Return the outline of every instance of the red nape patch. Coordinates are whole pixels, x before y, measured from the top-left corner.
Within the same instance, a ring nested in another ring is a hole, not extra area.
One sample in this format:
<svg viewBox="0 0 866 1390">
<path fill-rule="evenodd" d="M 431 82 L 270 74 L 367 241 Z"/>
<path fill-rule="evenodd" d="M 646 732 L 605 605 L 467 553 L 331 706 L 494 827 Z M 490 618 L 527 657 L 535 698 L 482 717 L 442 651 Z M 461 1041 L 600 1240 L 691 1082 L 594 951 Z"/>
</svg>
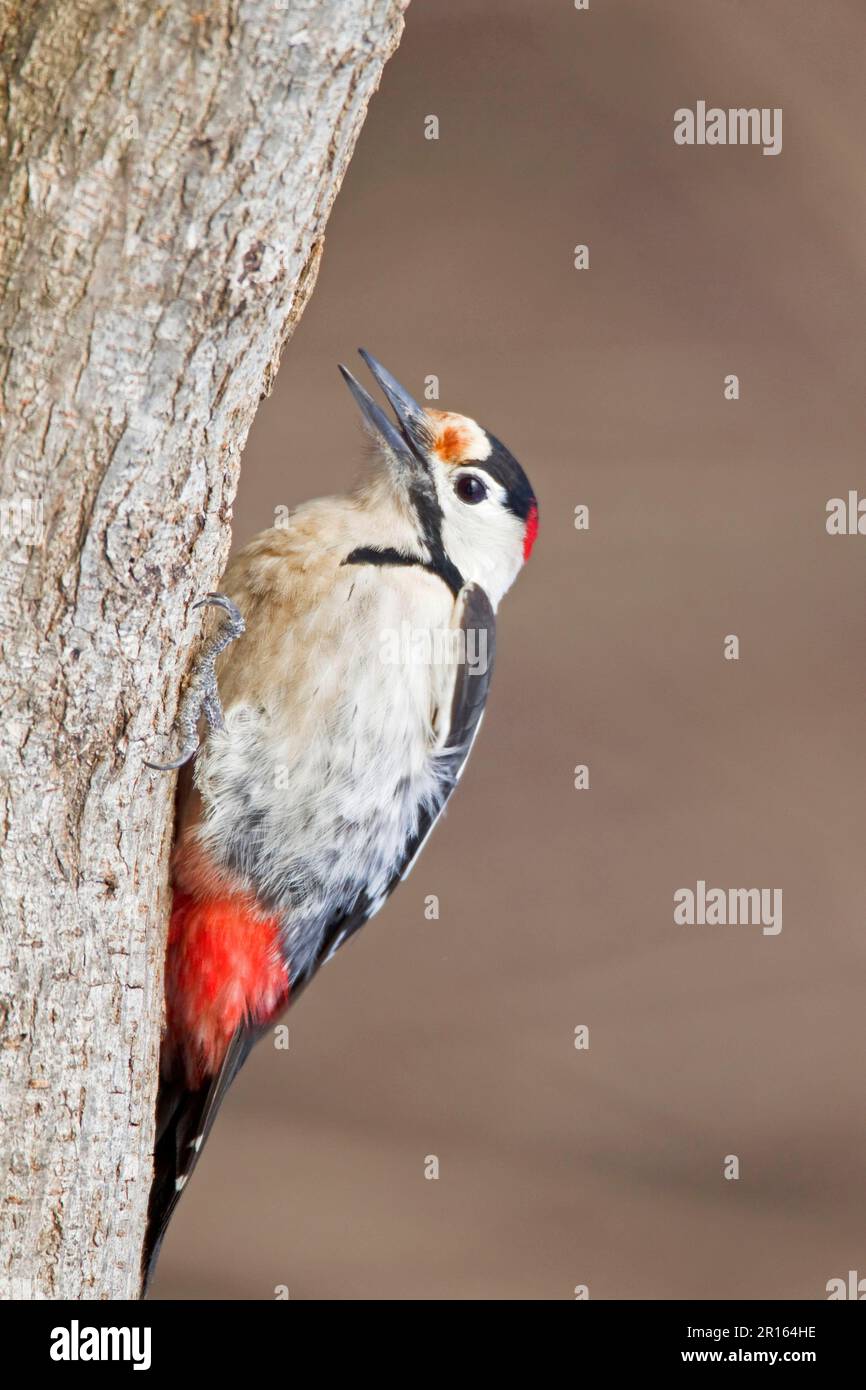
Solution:
<svg viewBox="0 0 866 1390">
<path fill-rule="evenodd" d="M 201 900 L 178 889 L 174 894 L 166 967 L 167 1024 L 170 1044 L 183 1056 L 189 1085 L 196 1086 L 219 1069 L 233 1033 L 241 1022 L 263 1023 L 282 1009 L 289 995 L 288 973 L 280 955 L 276 919 L 260 917 L 247 897 L 231 896 Z"/>
<path fill-rule="evenodd" d="M 524 533 L 523 550 L 524 562 L 528 561 L 537 538 L 539 525 L 537 504 L 533 501 L 528 514 Z"/>
</svg>

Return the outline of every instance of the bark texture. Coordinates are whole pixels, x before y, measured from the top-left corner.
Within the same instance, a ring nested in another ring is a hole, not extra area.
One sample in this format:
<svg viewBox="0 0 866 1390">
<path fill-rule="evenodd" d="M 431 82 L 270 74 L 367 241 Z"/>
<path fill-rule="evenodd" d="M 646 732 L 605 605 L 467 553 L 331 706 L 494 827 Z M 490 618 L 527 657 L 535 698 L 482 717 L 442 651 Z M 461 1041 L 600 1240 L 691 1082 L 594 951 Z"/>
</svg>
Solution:
<svg viewBox="0 0 866 1390">
<path fill-rule="evenodd" d="M 0 972 L 0 1296 L 134 1298 L 151 1165 L 173 778 L 143 769 L 142 758 L 162 755 L 200 622 L 190 603 L 216 584 L 225 560 L 240 453 L 253 415 L 314 283 L 326 219 L 384 62 L 398 42 L 406 0 L 69 0 L 0 5 L 3 75 L 0 87 L 0 530 L 2 950 Z"/>
</svg>

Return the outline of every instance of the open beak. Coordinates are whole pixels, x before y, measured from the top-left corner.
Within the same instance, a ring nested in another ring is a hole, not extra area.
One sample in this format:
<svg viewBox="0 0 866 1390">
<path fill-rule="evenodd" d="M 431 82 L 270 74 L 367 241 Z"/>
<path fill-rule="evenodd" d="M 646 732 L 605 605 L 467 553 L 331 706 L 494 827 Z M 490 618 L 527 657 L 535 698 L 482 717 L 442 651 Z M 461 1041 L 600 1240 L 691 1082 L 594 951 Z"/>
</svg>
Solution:
<svg viewBox="0 0 866 1390">
<path fill-rule="evenodd" d="M 428 475 L 427 450 L 432 443 L 430 426 L 424 411 L 392 375 L 370 354 L 363 349 L 358 351 L 392 407 L 397 421 L 396 427 L 355 377 L 341 363 L 339 369 L 364 417 L 399 460 L 416 472 L 423 470 L 424 476 Z"/>
</svg>

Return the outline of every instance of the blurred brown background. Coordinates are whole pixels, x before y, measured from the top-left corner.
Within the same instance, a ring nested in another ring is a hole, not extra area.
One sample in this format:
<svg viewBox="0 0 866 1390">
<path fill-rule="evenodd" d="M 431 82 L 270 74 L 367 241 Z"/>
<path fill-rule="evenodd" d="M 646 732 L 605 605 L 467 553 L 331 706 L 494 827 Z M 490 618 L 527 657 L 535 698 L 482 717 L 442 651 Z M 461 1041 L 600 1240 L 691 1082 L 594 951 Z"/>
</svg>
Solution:
<svg viewBox="0 0 866 1390">
<path fill-rule="evenodd" d="M 500 610 L 498 671 L 483 733 L 460 789 L 412 877 L 289 1014 L 290 1052 L 261 1045 L 233 1090 L 166 1240 L 155 1297 L 271 1298 L 280 1284 L 296 1299 L 567 1299 L 584 1283 L 593 1298 L 822 1298 L 828 1278 L 866 1270 L 863 1004 L 864 978 L 863 537 L 828 537 L 825 502 L 865 483 L 863 449 L 865 13 L 859 0 L 593 0 L 587 13 L 558 0 L 412 0 L 404 42 L 387 69 L 331 222 L 319 285 L 249 442 L 236 514 L 237 544 L 273 522 L 275 507 L 348 486 L 361 450 L 356 411 L 335 370 L 365 344 L 420 396 L 427 373 L 440 375 L 441 405 L 477 416 L 524 462 L 541 500 L 541 533 L 534 559 Z M 701 878 L 720 887 L 782 887 L 785 925 L 777 938 L 752 927 L 674 927 L 672 892 Z M 676 147 L 672 112 L 702 99 L 710 105 L 783 107 L 783 150 Z M 723 400 L 723 377 L 740 375 L 740 402 Z M 590 244 L 590 270 L 573 269 L 574 244 Z M 573 790 L 575 764 L 590 765 L 591 790 Z M 722 660 L 727 633 L 740 636 L 740 662 Z M 741 1180 L 724 1181 L 724 1155 L 739 1155 Z M 590 506 L 590 531 L 574 531 L 576 504 Z M 424 897 L 439 894 L 441 919 L 425 921 Z M 440 1180 L 424 1180 L 425 1155 L 440 1158 Z M 590 1050 L 574 1050 L 576 1025 L 589 1025 Z M 427 114 L 441 121 L 439 142 L 423 139 Z"/>
</svg>

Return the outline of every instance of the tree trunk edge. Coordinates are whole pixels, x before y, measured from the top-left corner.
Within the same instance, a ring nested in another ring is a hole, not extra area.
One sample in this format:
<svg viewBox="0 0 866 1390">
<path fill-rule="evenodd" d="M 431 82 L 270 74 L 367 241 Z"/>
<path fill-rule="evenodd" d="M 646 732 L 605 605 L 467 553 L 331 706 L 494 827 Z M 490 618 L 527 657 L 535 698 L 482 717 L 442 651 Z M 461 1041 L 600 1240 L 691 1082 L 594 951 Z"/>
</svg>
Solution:
<svg viewBox="0 0 866 1390">
<path fill-rule="evenodd" d="M 5 175 L 0 183 L 0 530 L 0 702 L 0 865 L 0 1298 L 135 1298 L 140 1290 L 139 1264 L 150 1178 L 175 779 L 147 771 L 142 759 L 161 756 L 201 625 L 191 603 L 218 583 L 230 544 L 230 514 L 243 446 L 258 403 L 272 388 L 280 357 L 316 284 L 327 219 L 384 64 L 399 44 L 407 0 L 294 0 L 285 5 L 225 0 L 204 17 L 190 1 L 156 11 L 144 0 L 0 10 L 7 62 L 0 98 Z"/>
</svg>

